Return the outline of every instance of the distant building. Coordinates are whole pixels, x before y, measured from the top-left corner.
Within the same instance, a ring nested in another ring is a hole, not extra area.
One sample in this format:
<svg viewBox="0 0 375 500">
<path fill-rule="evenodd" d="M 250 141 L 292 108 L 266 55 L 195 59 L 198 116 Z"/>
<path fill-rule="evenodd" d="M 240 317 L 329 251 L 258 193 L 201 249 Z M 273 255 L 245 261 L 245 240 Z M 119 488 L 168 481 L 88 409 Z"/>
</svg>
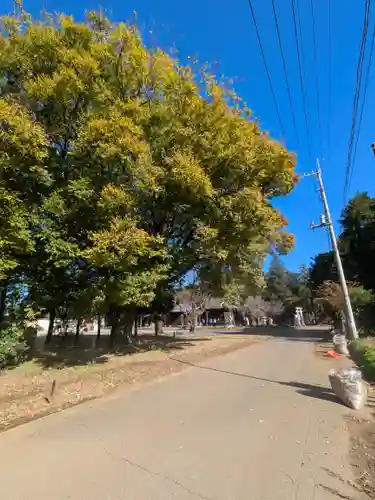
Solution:
<svg viewBox="0 0 375 500">
<path fill-rule="evenodd" d="M 182 304 L 175 304 L 173 308 L 170 312 L 165 315 L 165 326 L 177 326 L 182 328 L 187 327 L 188 321 L 187 317 L 190 312 L 187 307 Z"/>
<path fill-rule="evenodd" d="M 210 298 L 207 303 L 204 312 L 200 315 L 201 323 L 208 326 L 213 325 L 230 326 L 236 324 L 243 324 L 243 320 L 242 315 L 238 307 L 233 305 L 227 304 L 221 299 L 217 298 Z"/>
</svg>

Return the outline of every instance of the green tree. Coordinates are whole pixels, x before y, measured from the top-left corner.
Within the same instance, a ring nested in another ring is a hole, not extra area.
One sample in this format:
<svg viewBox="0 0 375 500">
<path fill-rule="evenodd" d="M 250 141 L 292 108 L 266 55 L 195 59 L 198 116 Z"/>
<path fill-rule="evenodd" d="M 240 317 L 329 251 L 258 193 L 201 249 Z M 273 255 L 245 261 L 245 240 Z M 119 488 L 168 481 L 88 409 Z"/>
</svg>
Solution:
<svg viewBox="0 0 375 500">
<path fill-rule="evenodd" d="M 373 257 L 375 250 L 375 199 L 370 197 L 367 193 L 358 193 L 353 199 L 349 201 L 342 214 L 341 219 L 342 231 L 339 238 L 340 250 L 342 252 L 345 270 L 347 278 L 359 283 L 369 290 L 375 290 L 375 272 L 373 264 Z"/>
<path fill-rule="evenodd" d="M 316 307 L 313 300 L 313 296 L 310 284 L 310 270 L 304 267 L 301 268 L 299 272 L 292 272 L 287 270 L 276 254 L 272 260 L 266 276 L 266 285 L 262 296 L 268 301 L 275 302 L 281 302 L 283 305 L 283 315 L 285 319 L 293 317 L 294 311 L 296 307 L 302 307 L 305 312 L 311 314 L 311 321 L 313 321 Z"/>
<path fill-rule="evenodd" d="M 375 249 L 375 199 L 371 197 L 366 193 L 358 193 L 354 198 L 349 201 L 342 214 L 340 221 L 342 229 L 338 239 L 338 243 L 346 277 L 348 279 L 359 283 L 369 290 L 375 290 L 375 271 L 373 270 L 372 259 Z M 317 290 L 324 281 L 337 281 L 338 277 L 336 267 L 334 260 L 333 252 L 319 254 L 314 258 L 309 270 L 310 278 L 310 285 L 313 290 Z"/>
<path fill-rule="evenodd" d="M 263 263 L 272 243 L 282 253 L 291 248 L 294 239 L 284 230 L 287 222 L 271 202 L 272 197 L 288 194 L 297 181 L 294 156 L 260 129 L 246 105 L 235 94 L 218 83 L 213 76 L 182 64 L 161 51 L 146 49 L 136 27 L 121 23 L 113 24 L 100 13 L 88 13 L 84 22 L 75 22 L 71 16 L 53 14 L 37 21 L 20 8 L 16 16 L 2 17 L 0 41 L 0 189 L 18 205 L 13 223 L 19 227 L 17 242 L 6 224 L 10 219 L 0 213 L 0 237 L 6 250 L 1 256 L 0 268 L 5 278 L 17 268 L 30 289 L 30 300 L 34 306 L 46 308 L 51 314 L 50 339 L 55 315 L 80 318 L 98 312 L 111 314 L 113 335 L 128 328 L 137 310 L 155 303 L 157 292 L 175 286 L 191 269 L 197 269 L 201 279 L 210 274 L 218 287 L 246 297 L 250 289 L 261 285 Z"/>
<path fill-rule="evenodd" d="M 268 270 L 266 274 L 266 286 L 264 296 L 267 300 L 280 300 L 284 304 L 286 304 L 292 295 L 292 287 L 297 284 L 297 277 L 288 271 L 280 260 L 278 256 L 274 256 L 271 262 Z"/>
<path fill-rule="evenodd" d="M 112 340 L 119 332 L 124 324 L 129 329 L 133 324 L 138 307 L 147 307 L 153 300 L 158 282 L 166 277 L 167 267 L 164 263 L 164 252 L 161 239 L 154 238 L 141 229 L 137 228 L 133 221 L 123 219 L 114 221 L 110 229 L 91 234 L 92 246 L 84 253 L 88 260 L 99 272 L 99 285 L 105 298 L 105 309 L 111 314 Z M 130 335 L 131 331 L 127 330 L 125 334 Z"/>
<path fill-rule="evenodd" d="M 40 198 L 38 194 L 49 177 L 43 162 L 47 155 L 47 141 L 42 128 L 34 121 L 31 113 L 20 105 L 3 91 L 4 76 L 0 85 L 0 325 L 3 321 L 5 312 L 5 300 L 8 288 L 11 284 L 12 275 L 20 272 L 19 265 L 20 259 L 28 256 L 33 251 L 34 246 L 31 234 L 32 226 L 32 215 L 35 204 Z M 0 53 L 4 47 L 0 36 Z"/>
<path fill-rule="evenodd" d="M 317 290 L 324 281 L 337 281 L 338 279 L 336 267 L 334 260 L 333 252 L 328 252 L 326 253 L 317 254 L 313 259 L 308 271 L 309 274 L 308 279 L 308 283 L 313 293 Z"/>
</svg>

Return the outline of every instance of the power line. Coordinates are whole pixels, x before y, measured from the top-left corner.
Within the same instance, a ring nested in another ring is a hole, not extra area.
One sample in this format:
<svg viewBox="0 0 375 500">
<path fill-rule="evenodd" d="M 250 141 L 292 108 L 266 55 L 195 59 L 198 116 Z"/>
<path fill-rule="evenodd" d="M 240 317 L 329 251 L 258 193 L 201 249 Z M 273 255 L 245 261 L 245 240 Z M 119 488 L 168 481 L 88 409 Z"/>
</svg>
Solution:
<svg viewBox="0 0 375 500">
<path fill-rule="evenodd" d="M 368 86 L 371 68 L 373 53 L 375 41 L 375 22 L 374 24 L 370 48 L 369 59 L 366 72 L 364 89 L 362 103 L 359 117 L 358 128 L 354 149 L 353 158 L 353 167 L 351 171 L 349 182 L 349 186 L 350 186 L 353 174 L 356 158 L 357 151 L 359 140 L 363 116 L 365 103 L 367 95 Z"/>
<path fill-rule="evenodd" d="M 298 26 L 299 34 L 301 46 L 301 55 L 302 67 L 304 83 L 306 90 L 307 88 L 307 84 L 305 68 L 305 53 L 303 41 L 303 36 L 301 19 L 300 12 L 299 4 L 299 0 L 296 0 L 296 7 Z"/>
<path fill-rule="evenodd" d="M 331 19 L 331 0 L 328 0 L 328 119 L 327 142 L 327 146 L 328 152 L 327 150 L 328 161 L 330 161 L 331 147 L 331 107 L 332 89 L 331 68 L 332 52 Z"/>
<path fill-rule="evenodd" d="M 312 20 L 313 42 L 313 48 L 315 72 L 315 84 L 316 88 L 317 106 L 318 129 L 319 135 L 319 141 L 322 150 L 322 137 L 321 126 L 320 103 L 320 96 L 319 85 L 318 70 L 317 51 L 316 38 L 315 21 L 314 0 L 310 0 L 311 12 Z"/>
<path fill-rule="evenodd" d="M 285 139 L 285 133 L 281 118 L 278 104 L 276 98 L 271 78 L 267 62 L 260 35 L 259 30 L 257 23 L 255 14 L 251 0 L 248 0 L 249 5 L 256 34 L 264 65 L 268 80 L 276 111 L 277 116 L 279 123 L 282 135 Z"/>
<path fill-rule="evenodd" d="M 287 69 L 286 64 L 281 36 L 278 19 L 274 0 L 271 0 L 272 4 L 274 19 L 276 27 L 277 34 L 280 51 L 281 55 L 285 81 L 287 89 L 288 94 L 289 104 L 293 120 L 295 131 L 297 141 L 297 145 L 299 141 L 298 134 L 298 130 L 294 110 L 291 93 L 288 76 L 287 73 Z"/>
<path fill-rule="evenodd" d="M 306 94 L 304 77 L 303 67 L 301 59 L 301 55 L 297 27 L 296 11 L 295 4 L 295 0 L 291 0 L 292 4 L 293 21 L 296 46 L 298 62 L 299 71 L 299 75 L 301 90 L 303 106 L 305 126 L 307 135 L 309 152 L 311 159 L 313 159 L 312 151 L 312 147 L 310 134 L 308 122 L 308 118 L 306 102 Z M 299 25 L 301 38 L 302 34 L 300 24 Z M 302 47 L 302 37 L 301 39 L 301 49 Z"/>
<path fill-rule="evenodd" d="M 305 49 L 303 39 L 303 34 L 301 18 L 300 13 L 300 7 L 299 0 L 296 0 L 297 26 L 298 25 L 299 36 L 301 52 L 302 71 L 302 75 L 304 83 L 305 92 L 306 98 L 306 104 L 308 100 L 308 90 L 306 72 L 305 67 L 306 69 L 306 64 Z M 310 149 L 313 149 L 312 145 L 313 145 L 312 137 L 311 132 L 311 127 L 310 129 L 309 139 L 310 141 Z M 308 107 L 306 107 L 307 111 L 307 116 L 309 120 L 310 115 Z M 316 160 L 312 157 L 313 163 Z M 311 120 L 310 123 L 311 125 Z"/>
<path fill-rule="evenodd" d="M 345 174 L 344 195 L 344 204 L 346 200 L 350 184 L 352 165 L 352 161 L 353 149 L 355 137 L 357 120 L 358 106 L 362 84 L 363 64 L 367 39 L 369 16 L 371 4 L 371 0 L 366 0 L 361 40 L 360 50 L 357 63 L 356 84 L 353 101 L 353 107 L 351 128 L 348 147 L 348 155 Z"/>
</svg>

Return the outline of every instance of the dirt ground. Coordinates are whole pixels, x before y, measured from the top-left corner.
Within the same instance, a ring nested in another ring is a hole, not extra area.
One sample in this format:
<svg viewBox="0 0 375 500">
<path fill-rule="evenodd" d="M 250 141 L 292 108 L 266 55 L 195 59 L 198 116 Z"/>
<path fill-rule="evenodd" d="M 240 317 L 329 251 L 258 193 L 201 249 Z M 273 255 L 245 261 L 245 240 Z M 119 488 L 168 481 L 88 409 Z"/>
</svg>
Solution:
<svg viewBox="0 0 375 500">
<path fill-rule="evenodd" d="M 352 453 L 354 465 L 358 470 L 358 484 L 367 494 L 371 499 L 375 499 L 375 383 L 369 388 L 369 398 L 368 405 L 372 412 L 372 418 L 365 420 L 361 420 L 353 419 L 349 427 L 352 433 Z M 367 340 L 366 344 L 375 347 L 375 340 L 372 338 Z"/>
<path fill-rule="evenodd" d="M 129 388 L 152 381 L 187 368 L 189 364 L 246 347 L 256 341 L 255 336 L 225 335 L 204 336 L 200 338 L 163 336 L 156 339 L 151 336 L 141 336 L 136 345 L 120 347 L 114 351 L 84 346 L 79 347 L 56 345 L 44 351 L 38 351 L 32 361 L 27 362 L 16 368 L 2 372 L 1 377 L 2 383 L 0 389 L 0 431 L 4 431 L 14 426 L 104 395 L 117 388 Z"/>
<path fill-rule="evenodd" d="M 371 499 L 375 499 L 375 383 L 369 387 L 369 395 L 368 406 L 371 412 L 371 417 L 367 420 L 353 418 L 349 423 L 349 428 L 352 435 L 352 455 L 353 467 L 357 468 L 358 485 Z M 366 344 L 375 347 L 375 342 L 373 338 L 368 338 Z"/>
<path fill-rule="evenodd" d="M 348 428 L 351 433 L 351 465 L 355 470 L 355 474 L 357 478 L 357 485 L 359 490 L 365 492 L 370 499 L 375 499 L 375 419 L 373 418 L 367 420 L 359 419 L 353 416 L 348 419 Z M 375 400 L 375 391 L 372 392 L 370 403 Z"/>
<path fill-rule="evenodd" d="M 370 499 L 375 499 L 375 385 L 369 385 L 368 390 L 368 409 L 369 418 L 365 419 L 352 416 L 347 418 L 347 428 L 351 435 L 351 450 L 350 454 L 351 466 L 353 467 L 357 480 L 354 486 L 358 491 L 366 493 Z M 327 359 L 327 352 L 332 349 L 332 343 L 328 340 L 325 342 L 316 344 L 315 355 L 320 359 Z M 336 367 L 338 369 L 345 367 L 347 363 L 347 359 L 343 357 L 335 361 Z M 373 339 L 369 339 L 368 344 L 373 343 Z"/>
</svg>

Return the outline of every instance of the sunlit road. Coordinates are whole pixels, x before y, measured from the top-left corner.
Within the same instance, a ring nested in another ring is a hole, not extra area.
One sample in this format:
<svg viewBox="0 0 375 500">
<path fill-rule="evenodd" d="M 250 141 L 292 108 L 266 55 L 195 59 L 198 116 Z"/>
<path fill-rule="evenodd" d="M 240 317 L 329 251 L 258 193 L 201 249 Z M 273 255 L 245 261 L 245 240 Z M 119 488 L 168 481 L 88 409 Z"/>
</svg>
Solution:
<svg viewBox="0 0 375 500">
<path fill-rule="evenodd" d="M 1 466 L 0 471 L 1 500 L 167 500 L 172 499 L 247 500 L 317 500 L 358 499 L 362 497 L 346 483 L 352 478 L 348 455 L 349 439 L 344 418 L 350 411 L 336 402 L 331 394 L 325 390 L 328 371 L 332 363 L 314 355 L 315 342 L 298 331 L 295 337 L 287 338 L 279 337 L 259 342 L 248 348 L 213 360 L 156 383 L 77 407 L 14 429 L 0 435 Z"/>
</svg>

